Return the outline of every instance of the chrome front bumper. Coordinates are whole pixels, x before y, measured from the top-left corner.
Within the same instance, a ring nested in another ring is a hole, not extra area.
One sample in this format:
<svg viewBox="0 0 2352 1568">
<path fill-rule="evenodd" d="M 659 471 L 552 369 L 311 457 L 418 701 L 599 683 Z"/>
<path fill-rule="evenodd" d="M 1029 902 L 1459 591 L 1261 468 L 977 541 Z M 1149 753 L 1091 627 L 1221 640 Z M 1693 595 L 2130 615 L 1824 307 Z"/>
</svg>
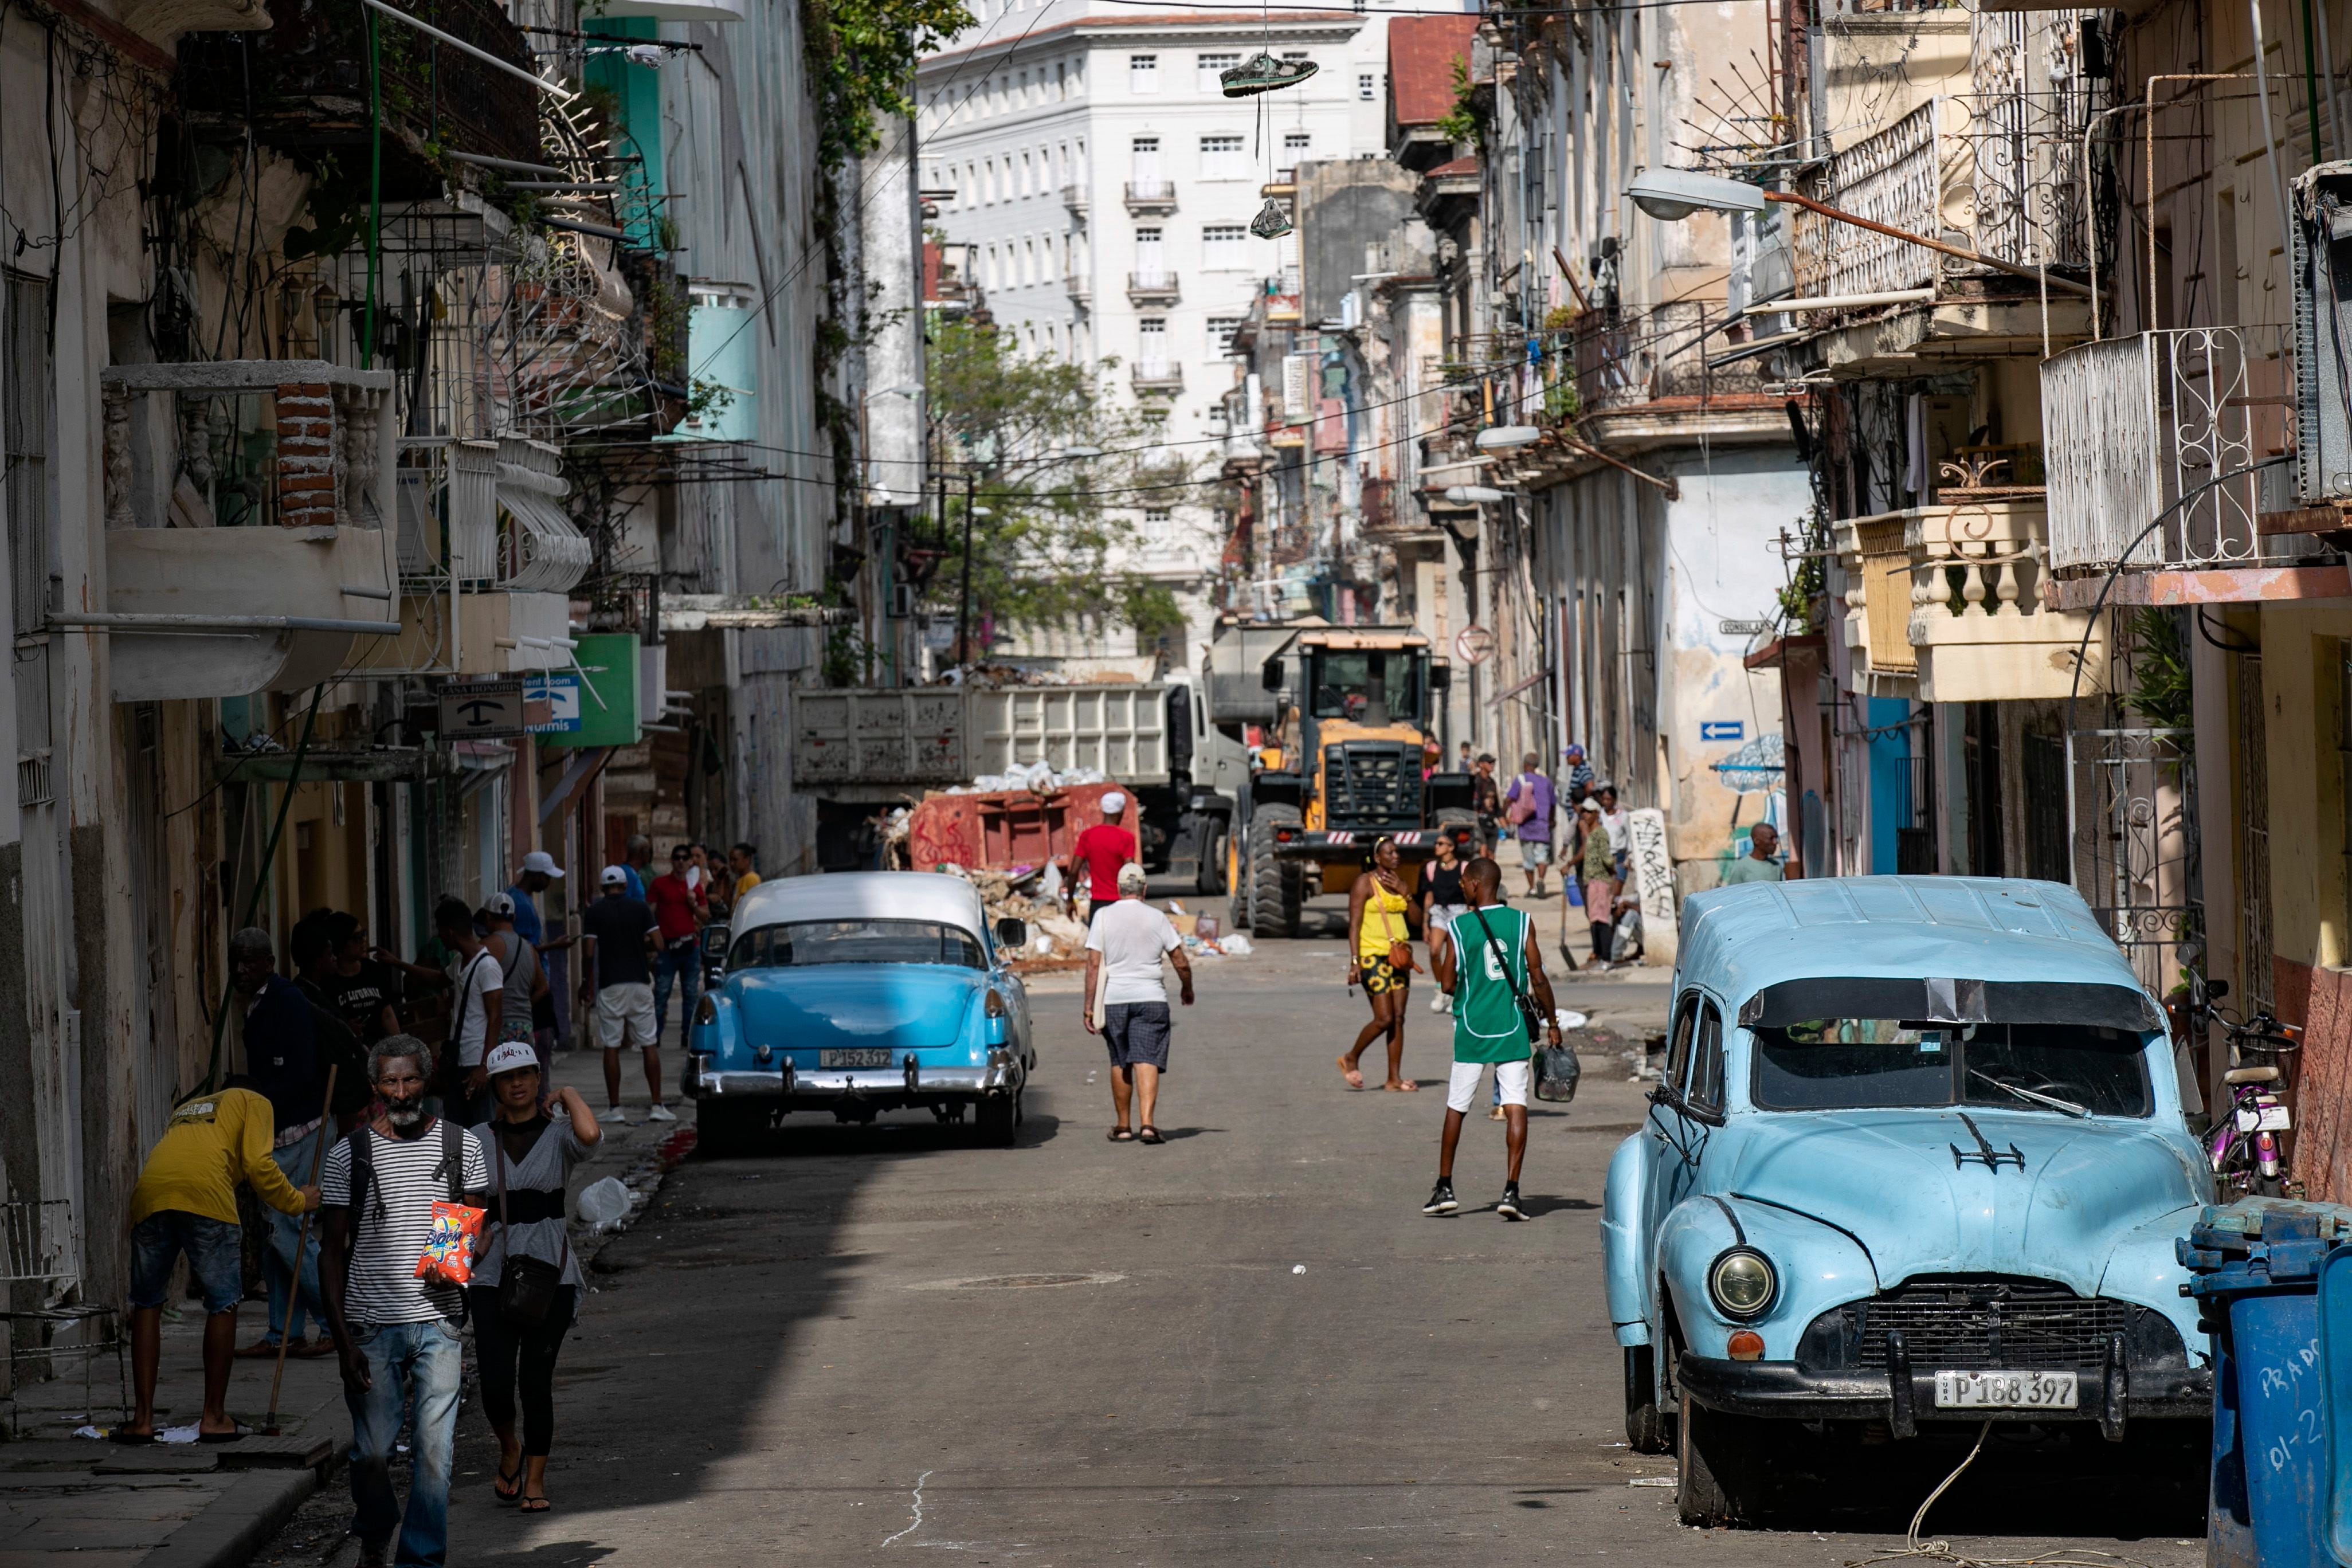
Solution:
<svg viewBox="0 0 2352 1568">
<path fill-rule="evenodd" d="M 706 1056 L 688 1055 L 684 1089 L 688 1098 L 762 1098 L 821 1105 L 857 1100 L 919 1104 L 944 1098 L 980 1097 L 1017 1089 L 1024 1078 L 1014 1051 L 1009 1047 L 991 1050 L 986 1065 L 924 1068 L 911 1057 L 896 1068 L 799 1070 L 786 1061 L 775 1070 L 719 1070 L 708 1067 Z"/>
</svg>

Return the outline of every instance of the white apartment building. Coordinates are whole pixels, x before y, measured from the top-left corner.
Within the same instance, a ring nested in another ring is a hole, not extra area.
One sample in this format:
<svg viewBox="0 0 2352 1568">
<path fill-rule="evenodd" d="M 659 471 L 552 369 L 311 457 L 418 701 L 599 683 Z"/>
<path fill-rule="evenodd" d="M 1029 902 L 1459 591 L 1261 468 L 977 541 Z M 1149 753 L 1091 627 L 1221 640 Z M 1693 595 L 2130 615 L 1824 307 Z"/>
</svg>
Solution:
<svg viewBox="0 0 2352 1568">
<path fill-rule="evenodd" d="M 1227 342 L 1257 290 L 1297 291 L 1297 238 L 1258 239 L 1246 226 L 1297 163 L 1384 153 L 1386 19 L 1376 6 L 1361 13 L 1141 11 L 1100 0 L 978 0 L 979 27 L 920 65 L 918 80 L 925 190 L 954 193 L 940 204 L 936 228 L 971 252 L 995 321 L 1027 351 L 1088 362 L 1116 357 L 1104 395 L 1131 400 L 1163 428 L 1171 454 L 1213 474 L 1223 395 L 1235 380 Z M 1141 535 L 1134 559 L 1118 563 L 1167 584 L 1186 615 L 1185 645 L 1167 650 L 1171 661 L 1196 668 L 1214 615 L 1224 526 L 1206 503 L 1129 509 Z M 1075 672 L 1130 664 L 1139 655 L 1132 637 L 1037 633 L 1009 652 Z M 1223 97 L 1218 73 L 1259 50 L 1313 59 L 1319 72 L 1301 86 L 1243 100 Z"/>
</svg>

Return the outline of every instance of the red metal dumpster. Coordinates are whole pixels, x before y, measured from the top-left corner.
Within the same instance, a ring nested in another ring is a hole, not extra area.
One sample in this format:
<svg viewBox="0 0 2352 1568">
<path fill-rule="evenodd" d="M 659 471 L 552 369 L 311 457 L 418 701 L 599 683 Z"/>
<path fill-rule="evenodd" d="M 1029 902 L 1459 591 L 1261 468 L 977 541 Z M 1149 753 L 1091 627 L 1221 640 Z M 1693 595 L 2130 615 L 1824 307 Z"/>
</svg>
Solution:
<svg viewBox="0 0 2352 1568">
<path fill-rule="evenodd" d="M 1043 865 L 1046 860 L 1066 856 L 1079 833 L 1102 821 L 1101 796 L 1122 788 L 1114 783 L 1070 786 L 1040 794 L 1025 791 L 929 795 L 915 807 L 908 826 L 908 862 L 915 871 L 930 871 L 944 864 L 1002 871 Z"/>
</svg>

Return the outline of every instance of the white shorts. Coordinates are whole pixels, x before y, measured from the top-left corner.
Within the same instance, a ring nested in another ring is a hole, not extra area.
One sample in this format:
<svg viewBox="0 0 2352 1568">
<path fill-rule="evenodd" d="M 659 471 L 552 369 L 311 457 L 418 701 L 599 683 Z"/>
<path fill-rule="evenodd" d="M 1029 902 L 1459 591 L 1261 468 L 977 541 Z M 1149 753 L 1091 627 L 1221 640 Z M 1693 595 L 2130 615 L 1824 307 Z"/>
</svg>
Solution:
<svg viewBox="0 0 2352 1568">
<path fill-rule="evenodd" d="M 600 986 L 595 998 L 594 1015 L 599 1045 L 605 1049 L 621 1049 L 633 1039 L 641 1049 L 653 1049 L 659 1042 L 659 1026 L 654 1006 L 652 985 L 648 983 L 628 983 Z"/>
<path fill-rule="evenodd" d="M 1485 1070 L 1489 1064 L 1456 1061 L 1452 1065 L 1446 1102 L 1448 1110 L 1465 1113 L 1471 1110 Z M 1524 1059 L 1494 1065 L 1502 1105 L 1525 1107 L 1528 1105 L 1531 1079 L 1531 1062 Z"/>
</svg>

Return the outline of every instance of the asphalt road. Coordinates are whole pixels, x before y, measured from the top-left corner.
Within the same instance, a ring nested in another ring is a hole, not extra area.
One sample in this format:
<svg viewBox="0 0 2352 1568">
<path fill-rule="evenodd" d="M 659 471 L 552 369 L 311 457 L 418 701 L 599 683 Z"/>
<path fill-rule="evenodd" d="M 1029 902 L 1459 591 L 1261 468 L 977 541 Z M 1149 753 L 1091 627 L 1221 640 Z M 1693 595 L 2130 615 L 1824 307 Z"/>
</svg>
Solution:
<svg viewBox="0 0 2352 1568">
<path fill-rule="evenodd" d="M 452 1562 L 646 1565 L 897 1561 L 926 1548 L 984 1563 L 1507 1563 L 1636 1556 L 1646 1563 L 1839 1564 L 1899 1545 L 1907 1517 L 1958 1456 L 1921 1443 L 1853 1475 L 1811 1530 L 1694 1531 L 1674 1521 L 1671 1461 L 1624 1449 L 1621 1363 L 1603 1311 L 1597 1229 L 1606 1160 L 1645 1108 L 1619 1062 L 1592 1058 L 1576 1105 L 1537 1110 L 1524 1186 L 1534 1218 L 1510 1225 L 1489 1212 L 1503 1179 L 1500 1127 L 1474 1121 L 1457 1171 L 1461 1215 L 1425 1218 L 1443 1096 L 1346 1092 L 1331 1059 L 1366 1015 L 1342 987 L 1339 942 L 1268 943 L 1253 958 L 1202 964 L 1202 1005 L 1181 1015 L 1159 1148 L 1110 1144 L 1100 1047 L 1080 1029 L 1076 985 L 1064 978 L 1034 988 L 1042 1059 L 1017 1148 L 986 1151 L 925 1119 L 887 1119 L 868 1130 L 796 1122 L 760 1156 L 683 1164 L 644 1220 L 598 1258 L 598 1289 L 563 1356 L 551 1513 L 527 1520 L 491 1505 L 485 1427 L 470 1403 L 464 1417 Z M 2043 1454 L 2023 1463 L 1987 1463 L 1938 1506 L 1928 1531 L 1985 1555 L 2019 1557 L 2071 1541 L 2164 1568 L 2203 1561 L 2199 1522 L 2140 1480 L 2078 1487 Z M 1631 1024 L 1664 1017 L 1664 975 L 1645 971 L 1562 986 L 1562 1003 Z M 1446 1026 L 1415 1002 L 1406 1069 L 1443 1085 Z"/>
</svg>

